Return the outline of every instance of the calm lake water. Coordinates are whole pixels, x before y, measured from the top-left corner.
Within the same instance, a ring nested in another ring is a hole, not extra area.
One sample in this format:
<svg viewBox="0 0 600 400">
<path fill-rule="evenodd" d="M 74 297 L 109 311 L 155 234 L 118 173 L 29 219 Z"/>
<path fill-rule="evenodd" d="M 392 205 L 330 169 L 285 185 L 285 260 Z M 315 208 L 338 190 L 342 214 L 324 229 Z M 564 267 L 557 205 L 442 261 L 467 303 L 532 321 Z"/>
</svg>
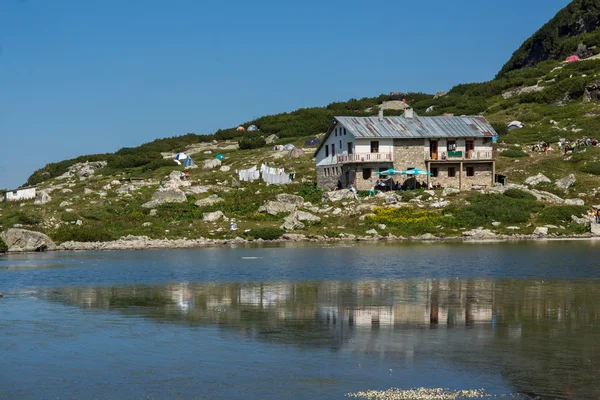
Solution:
<svg viewBox="0 0 600 400">
<path fill-rule="evenodd" d="M 514 243 L 323 246 L 213 248 L 192 250 L 85 253 L 51 253 L 0 257 L 0 358 L 0 399 L 71 398 L 343 399 L 346 393 L 375 389 L 412 388 L 484 389 L 491 395 L 507 395 L 518 398 L 553 398 L 600 399 L 600 242 L 587 241 Z"/>
</svg>

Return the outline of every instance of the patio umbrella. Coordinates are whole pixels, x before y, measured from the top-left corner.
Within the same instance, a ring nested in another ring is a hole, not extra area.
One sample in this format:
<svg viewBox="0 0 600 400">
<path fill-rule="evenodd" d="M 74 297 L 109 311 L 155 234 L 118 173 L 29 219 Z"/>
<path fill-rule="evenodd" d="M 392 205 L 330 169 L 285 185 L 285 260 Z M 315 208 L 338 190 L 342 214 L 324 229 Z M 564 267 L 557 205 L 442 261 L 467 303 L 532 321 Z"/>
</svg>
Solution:
<svg viewBox="0 0 600 400">
<path fill-rule="evenodd" d="M 412 169 L 404 171 L 401 172 L 402 175 L 431 175 L 431 172 L 426 171 L 415 168 L 416 169 Z"/>
<path fill-rule="evenodd" d="M 388 169 L 388 170 L 377 172 L 378 175 L 394 175 L 402 173 L 400 172 L 402 171 L 397 171 L 393 169 Z"/>
</svg>

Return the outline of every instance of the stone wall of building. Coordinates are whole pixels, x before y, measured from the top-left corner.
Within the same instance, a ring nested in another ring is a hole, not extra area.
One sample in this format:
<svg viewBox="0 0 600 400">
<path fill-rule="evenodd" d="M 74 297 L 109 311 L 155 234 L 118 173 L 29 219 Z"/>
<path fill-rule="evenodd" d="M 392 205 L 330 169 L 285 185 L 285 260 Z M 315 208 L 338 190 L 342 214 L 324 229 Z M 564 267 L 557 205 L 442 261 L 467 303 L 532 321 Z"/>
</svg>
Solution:
<svg viewBox="0 0 600 400">
<path fill-rule="evenodd" d="M 317 187 L 324 189 L 332 190 L 336 188 L 341 180 L 342 176 L 342 165 L 336 165 L 316 166 L 317 183 Z"/>
<path fill-rule="evenodd" d="M 467 161 L 463 165 L 462 190 L 470 190 L 474 186 L 485 186 L 490 187 L 493 183 L 493 171 L 492 162 L 488 163 L 469 164 Z M 475 175 L 471 177 L 467 176 L 467 167 L 473 167 Z"/>
<path fill-rule="evenodd" d="M 416 168 L 424 170 L 426 169 L 425 160 L 425 154 L 424 139 L 394 139 L 394 161 L 393 159 L 394 169 L 403 171 L 409 168 Z"/>
<path fill-rule="evenodd" d="M 355 181 L 357 191 L 358 190 L 369 190 L 375 186 L 376 182 L 381 176 L 376 173 L 382 170 L 387 170 L 393 168 L 392 163 L 364 163 L 366 164 L 353 165 L 348 167 L 355 171 L 356 176 Z M 369 178 L 365 179 L 364 177 L 365 169 L 370 169 L 370 174 Z"/>
<path fill-rule="evenodd" d="M 452 187 L 458 189 L 460 181 L 459 177 L 460 163 L 431 163 L 430 170 L 437 168 L 437 177 L 431 176 L 429 178 L 430 182 L 434 185 L 438 183 L 443 187 Z M 454 176 L 449 176 L 449 171 L 452 167 L 454 170 Z"/>
</svg>

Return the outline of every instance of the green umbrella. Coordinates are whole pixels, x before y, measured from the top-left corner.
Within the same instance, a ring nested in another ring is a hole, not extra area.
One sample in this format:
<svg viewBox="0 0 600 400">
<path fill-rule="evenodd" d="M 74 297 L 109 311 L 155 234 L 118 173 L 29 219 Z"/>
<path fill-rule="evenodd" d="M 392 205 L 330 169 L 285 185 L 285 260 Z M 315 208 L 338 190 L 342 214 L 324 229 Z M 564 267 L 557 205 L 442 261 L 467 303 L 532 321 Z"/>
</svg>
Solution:
<svg viewBox="0 0 600 400">
<path fill-rule="evenodd" d="M 416 169 L 412 169 L 404 171 L 401 172 L 402 175 L 432 175 L 431 172 L 426 171 L 415 168 Z"/>
</svg>

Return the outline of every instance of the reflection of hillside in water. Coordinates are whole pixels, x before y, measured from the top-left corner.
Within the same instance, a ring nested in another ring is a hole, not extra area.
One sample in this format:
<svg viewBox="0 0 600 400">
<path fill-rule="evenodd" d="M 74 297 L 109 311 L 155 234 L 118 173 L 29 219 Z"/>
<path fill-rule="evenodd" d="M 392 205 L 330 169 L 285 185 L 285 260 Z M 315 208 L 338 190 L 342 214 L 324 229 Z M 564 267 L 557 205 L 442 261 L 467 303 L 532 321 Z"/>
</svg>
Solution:
<svg viewBox="0 0 600 400">
<path fill-rule="evenodd" d="M 414 362 L 436 359 L 487 370 L 497 370 L 521 390 L 554 395 L 566 395 L 570 392 L 577 393 L 577 398 L 600 398 L 595 380 L 600 367 L 600 329 L 597 325 L 600 312 L 600 303 L 595 298 L 600 282 L 593 280 L 576 281 L 492 280 L 428 280 L 424 281 L 377 281 L 354 283 L 332 282 L 274 283 L 242 284 L 238 283 L 172 284 L 149 287 L 141 286 L 114 288 L 63 289 L 46 293 L 50 299 L 76 304 L 82 307 L 118 310 L 127 315 L 192 325 L 215 325 L 242 335 L 263 340 L 307 346 L 329 347 L 341 351 L 369 354 Z"/>
</svg>

